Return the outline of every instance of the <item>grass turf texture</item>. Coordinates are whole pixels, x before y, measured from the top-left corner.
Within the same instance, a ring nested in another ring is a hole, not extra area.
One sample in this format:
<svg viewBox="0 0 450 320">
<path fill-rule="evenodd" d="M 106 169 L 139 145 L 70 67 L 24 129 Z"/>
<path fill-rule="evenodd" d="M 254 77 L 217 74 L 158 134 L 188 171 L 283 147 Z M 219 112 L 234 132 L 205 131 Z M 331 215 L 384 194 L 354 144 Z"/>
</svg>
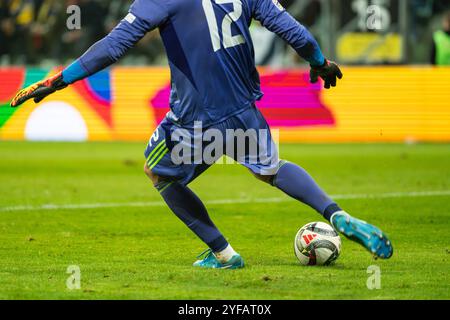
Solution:
<svg viewBox="0 0 450 320">
<path fill-rule="evenodd" d="M 204 246 L 165 206 L 6 211 L 4 207 L 25 205 L 107 203 L 161 201 L 160 197 L 143 175 L 143 144 L 123 143 L 96 143 L 82 144 L 1 142 L 0 147 L 0 246 L 0 299 L 319 299 L 450 299 L 449 257 L 450 249 L 450 196 L 380 198 L 339 200 L 340 204 L 350 212 L 379 226 L 390 235 L 395 247 L 394 257 L 390 261 L 373 260 L 370 254 L 358 245 L 343 238 L 343 251 L 335 265 L 328 267 L 300 267 L 293 253 L 293 237 L 300 227 L 311 221 L 321 221 L 321 217 L 307 207 L 287 198 L 281 203 L 209 204 L 208 208 L 214 220 L 233 245 L 246 258 L 247 268 L 236 271 L 198 270 L 190 266 Z M 281 156 L 305 167 L 330 194 L 377 194 L 389 192 L 405 192 L 450 190 L 450 145 L 360 145 L 282 145 Z M 203 200 L 286 197 L 277 190 L 256 180 L 242 167 L 235 165 L 216 165 L 191 185 Z M 81 269 L 81 289 L 71 291 L 66 288 L 66 270 L 69 265 L 78 265 Z M 369 265 L 379 265 L 382 274 L 380 290 L 368 290 L 365 284 L 369 275 L 366 271 Z"/>
</svg>

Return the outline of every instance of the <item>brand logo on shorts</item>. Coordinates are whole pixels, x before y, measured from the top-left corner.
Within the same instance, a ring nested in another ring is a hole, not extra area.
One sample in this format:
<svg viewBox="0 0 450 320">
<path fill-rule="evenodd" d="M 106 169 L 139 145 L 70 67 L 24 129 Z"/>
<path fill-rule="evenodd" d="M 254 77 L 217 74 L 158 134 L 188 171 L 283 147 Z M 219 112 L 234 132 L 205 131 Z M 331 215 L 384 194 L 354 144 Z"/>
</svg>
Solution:
<svg viewBox="0 0 450 320">
<path fill-rule="evenodd" d="M 131 13 L 129 13 L 124 19 L 131 24 L 133 24 L 136 19 L 136 16 Z"/>
</svg>

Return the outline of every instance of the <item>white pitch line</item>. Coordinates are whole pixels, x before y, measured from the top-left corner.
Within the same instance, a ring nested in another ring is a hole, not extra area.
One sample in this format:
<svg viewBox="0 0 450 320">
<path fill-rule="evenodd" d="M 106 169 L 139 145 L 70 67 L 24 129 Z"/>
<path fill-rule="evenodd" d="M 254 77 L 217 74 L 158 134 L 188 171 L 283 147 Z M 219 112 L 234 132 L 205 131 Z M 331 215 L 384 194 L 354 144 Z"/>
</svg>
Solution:
<svg viewBox="0 0 450 320">
<path fill-rule="evenodd" d="M 79 210 L 88 209 L 109 208 L 132 207 L 162 207 L 167 205 L 161 201 L 154 201 L 152 202 L 135 202 L 113 203 L 72 204 L 48 204 L 36 206 L 26 205 L 0 207 L 0 212 L 25 211 L 60 210 Z M 450 190 L 445 190 L 441 191 L 409 192 L 400 192 L 373 194 L 358 194 L 336 195 L 331 195 L 331 198 L 338 200 L 367 199 L 399 198 L 412 197 L 412 198 L 419 197 L 450 196 Z M 208 205 L 245 204 L 254 203 L 278 203 L 292 201 L 292 199 L 287 197 L 280 197 L 276 198 L 266 198 L 256 199 L 252 198 L 234 199 L 223 199 L 204 201 Z"/>
</svg>

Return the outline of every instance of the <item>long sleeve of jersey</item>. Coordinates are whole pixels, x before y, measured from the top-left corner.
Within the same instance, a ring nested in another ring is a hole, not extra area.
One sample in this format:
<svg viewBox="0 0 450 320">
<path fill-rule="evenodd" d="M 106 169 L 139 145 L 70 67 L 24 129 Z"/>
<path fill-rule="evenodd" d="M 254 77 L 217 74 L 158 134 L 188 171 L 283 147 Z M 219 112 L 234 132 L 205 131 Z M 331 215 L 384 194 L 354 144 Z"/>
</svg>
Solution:
<svg viewBox="0 0 450 320">
<path fill-rule="evenodd" d="M 156 0 L 136 0 L 130 8 L 129 14 L 104 38 L 96 43 L 91 47 L 78 59 L 63 71 L 63 79 L 66 83 L 70 84 L 94 74 L 118 61 L 122 56 L 150 31 L 154 29 L 163 23 L 167 17 L 167 13 L 165 7 Z"/>
<path fill-rule="evenodd" d="M 291 16 L 278 2 L 277 0 L 253 0 L 253 17 L 269 30 L 275 33 L 288 43 L 294 48 L 299 55 L 306 60 L 313 66 L 323 65 L 325 61 L 324 57 L 317 42 L 308 30 Z"/>
</svg>

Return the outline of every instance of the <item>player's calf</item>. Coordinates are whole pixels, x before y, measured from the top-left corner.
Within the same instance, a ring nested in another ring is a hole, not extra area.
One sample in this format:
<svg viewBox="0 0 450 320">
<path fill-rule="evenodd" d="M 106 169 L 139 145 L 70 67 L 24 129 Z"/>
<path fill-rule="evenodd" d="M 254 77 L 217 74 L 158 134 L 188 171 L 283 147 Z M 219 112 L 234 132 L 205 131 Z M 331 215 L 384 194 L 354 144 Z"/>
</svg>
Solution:
<svg viewBox="0 0 450 320">
<path fill-rule="evenodd" d="M 277 174 L 272 179 L 272 185 L 278 188 L 288 195 L 310 206 L 323 215 L 324 218 L 331 222 L 335 229 L 351 240 L 355 241 L 363 246 L 378 258 L 387 259 L 391 257 L 393 253 L 392 243 L 384 233 L 378 228 L 361 220 L 352 217 L 345 212 L 323 191 L 309 174 L 302 168 L 294 164 L 287 162 L 282 162 Z M 266 177 L 260 175 L 259 179 L 265 181 L 271 181 Z"/>
</svg>

